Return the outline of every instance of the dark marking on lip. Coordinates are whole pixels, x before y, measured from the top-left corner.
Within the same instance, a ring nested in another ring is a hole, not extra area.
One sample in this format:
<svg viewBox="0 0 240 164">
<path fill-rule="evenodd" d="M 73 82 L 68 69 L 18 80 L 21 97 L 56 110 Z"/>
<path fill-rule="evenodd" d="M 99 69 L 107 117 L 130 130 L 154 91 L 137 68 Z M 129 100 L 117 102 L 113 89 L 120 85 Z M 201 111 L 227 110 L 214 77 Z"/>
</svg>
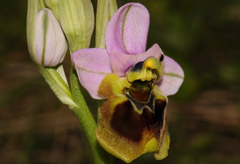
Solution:
<svg viewBox="0 0 240 164">
<path fill-rule="evenodd" d="M 130 102 L 128 101 L 124 101 L 126 102 L 121 103 L 116 106 L 115 111 L 112 117 L 111 124 L 112 129 L 114 129 L 119 135 L 129 139 L 135 142 L 136 142 L 140 141 L 142 137 L 143 127 L 141 121 L 140 115 L 134 111 L 134 110 Z"/>
<path fill-rule="evenodd" d="M 130 101 L 128 100 L 117 105 L 113 114 L 111 121 L 111 128 L 121 136 L 126 138 L 134 142 L 139 142 L 141 141 L 144 129 L 147 129 L 149 133 L 154 133 L 154 135 L 158 136 L 160 135 L 160 131 L 163 126 L 164 120 L 164 113 L 166 104 L 166 100 L 156 100 L 155 108 L 155 113 L 153 113 L 149 110 L 146 108 L 144 108 L 142 114 L 137 113 L 134 109 Z"/>
</svg>

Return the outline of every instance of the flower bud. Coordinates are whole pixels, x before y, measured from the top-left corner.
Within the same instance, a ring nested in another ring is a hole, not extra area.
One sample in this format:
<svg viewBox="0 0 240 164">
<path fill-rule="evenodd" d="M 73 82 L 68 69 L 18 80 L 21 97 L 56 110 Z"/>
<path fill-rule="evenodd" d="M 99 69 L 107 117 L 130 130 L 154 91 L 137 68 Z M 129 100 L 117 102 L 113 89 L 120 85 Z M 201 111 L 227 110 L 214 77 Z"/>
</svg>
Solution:
<svg viewBox="0 0 240 164">
<path fill-rule="evenodd" d="M 35 47 L 34 45 L 35 51 L 35 58 L 37 63 L 46 66 L 55 66 L 61 63 L 63 60 L 66 54 L 67 50 L 67 43 L 63 32 L 57 20 L 53 14 L 54 13 L 50 10 L 45 8 L 38 12 L 38 14 L 36 19 L 35 30 L 34 35 L 35 33 L 34 41 Z"/>
<path fill-rule="evenodd" d="M 68 40 L 70 51 L 73 52 L 79 49 L 85 48 L 89 47 L 90 42 L 93 31 L 94 25 L 94 17 L 93 8 L 92 4 L 90 0 L 59 0 L 59 8 L 60 22 L 65 34 Z"/>
</svg>

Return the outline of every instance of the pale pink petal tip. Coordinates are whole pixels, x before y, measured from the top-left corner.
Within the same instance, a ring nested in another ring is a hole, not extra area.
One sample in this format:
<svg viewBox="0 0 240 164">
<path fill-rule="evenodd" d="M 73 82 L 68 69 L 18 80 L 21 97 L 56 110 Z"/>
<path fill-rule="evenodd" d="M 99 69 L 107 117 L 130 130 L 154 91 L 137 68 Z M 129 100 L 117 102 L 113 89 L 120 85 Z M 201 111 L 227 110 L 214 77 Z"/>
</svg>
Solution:
<svg viewBox="0 0 240 164">
<path fill-rule="evenodd" d="M 163 72 L 164 74 L 160 84 L 160 88 L 166 96 L 173 95 L 178 91 L 183 82 L 184 78 L 184 74 L 183 70 L 179 64 L 171 58 L 165 55 L 164 62 Z"/>
<path fill-rule="evenodd" d="M 127 54 L 136 54 L 145 52 L 146 48 L 146 44 L 148 32 L 149 25 L 150 21 L 149 20 L 150 18 L 148 10 L 142 5 L 138 3 L 128 3 L 120 8 L 112 17 L 107 27 L 106 34 L 106 47 L 108 51 L 109 52 L 114 51 L 121 52 Z"/>
</svg>

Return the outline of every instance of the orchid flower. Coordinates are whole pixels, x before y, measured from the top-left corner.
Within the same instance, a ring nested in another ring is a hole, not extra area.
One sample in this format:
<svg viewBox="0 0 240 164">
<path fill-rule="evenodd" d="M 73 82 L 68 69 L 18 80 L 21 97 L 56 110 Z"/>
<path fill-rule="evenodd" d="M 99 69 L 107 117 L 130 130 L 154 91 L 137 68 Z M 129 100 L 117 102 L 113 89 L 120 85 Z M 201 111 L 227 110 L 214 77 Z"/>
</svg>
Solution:
<svg viewBox="0 0 240 164">
<path fill-rule="evenodd" d="M 108 152 L 126 162 L 130 162 L 146 152 L 153 152 L 156 159 L 160 160 L 167 156 L 170 142 L 165 120 L 166 114 L 166 108 L 168 101 L 167 96 L 175 94 L 183 82 L 184 74 L 182 68 L 172 59 L 164 54 L 158 44 L 154 44 L 150 49 L 146 50 L 146 46 L 149 24 L 149 12 L 144 6 L 138 3 L 128 3 L 120 8 L 112 17 L 106 29 L 106 49 L 100 48 L 92 48 L 77 50 L 72 55 L 72 59 L 79 78 L 79 81 L 94 99 L 108 99 L 100 109 L 100 113 L 96 137 L 102 147 Z"/>
</svg>

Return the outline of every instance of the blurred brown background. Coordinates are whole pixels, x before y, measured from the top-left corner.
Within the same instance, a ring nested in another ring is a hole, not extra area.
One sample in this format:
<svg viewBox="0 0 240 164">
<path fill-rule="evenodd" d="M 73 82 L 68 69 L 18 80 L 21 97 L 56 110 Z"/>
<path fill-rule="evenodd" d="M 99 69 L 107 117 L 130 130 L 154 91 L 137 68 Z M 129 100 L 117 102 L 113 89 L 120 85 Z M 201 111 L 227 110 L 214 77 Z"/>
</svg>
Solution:
<svg viewBox="0 0 240 164">
<path fill-rule="evenodd" d="M 168 122 L 171 139 L 171 144 L 168 158 L 161 161 L 155 161 L 151 154 L 147 154 L 133 162 L 140 164 L 154 163 L 169 164 L 240 164 L 240 101 L 239 97 L 240 83 L 240 0 L 195 0 L 138 0 L 148 8 L 151 15 L 151 22 L 148 43 L 148 48 L 154 43 L 158 43 L 165 53 L 178 61 L 185 71 L 185 81 L 178 94 L 169 98 L 168 115 Z M 91 163 L 88 147 L 80 126 L 72 112 L 66 106 L 61 104 L 44 81 L 29 57 L 26 40 L 26 14 L 27 2 L 16 0 L 1 0 L 0 7 L 0 134 L 0 164 L 86 164 Z M 129 1 L 123 0 L 118 0 L 119 7 Z M 91 105 L 92 111 L 96 116 L 96 107 Z M 114 159 L 114 163 L 124 163 L 117 159 Z M 96 8 L 96 0 L 92 1 Z M 88 104 L 92 104 L 91 99 Z"/>
</svg>

